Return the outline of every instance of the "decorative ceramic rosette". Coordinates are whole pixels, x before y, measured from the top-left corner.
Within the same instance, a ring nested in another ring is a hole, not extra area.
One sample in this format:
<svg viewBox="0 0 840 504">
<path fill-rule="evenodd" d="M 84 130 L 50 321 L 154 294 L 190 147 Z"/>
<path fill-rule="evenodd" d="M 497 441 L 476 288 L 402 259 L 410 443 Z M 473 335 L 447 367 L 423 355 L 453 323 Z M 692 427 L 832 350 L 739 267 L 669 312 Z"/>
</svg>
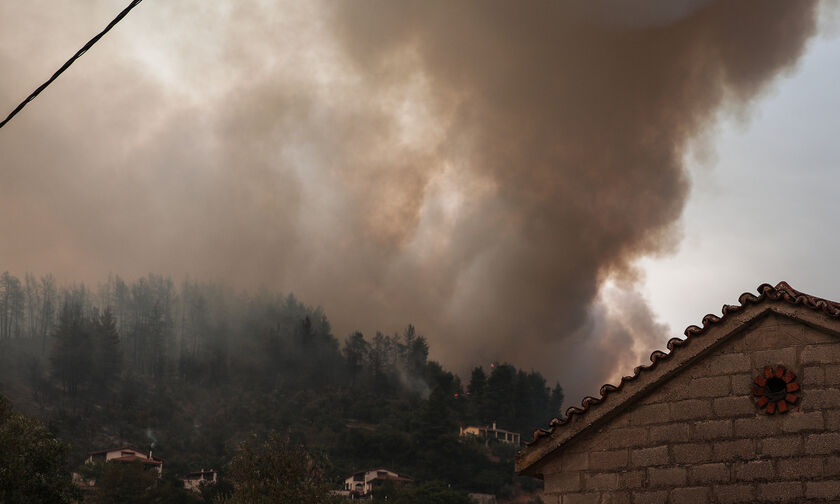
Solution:
<svg viewBox="0 0 840 504">
<path fill-rule="evenodd" d="M 783 366 L 779 365 L 774 368 L 767 366 L 762 373 L 754 379 L 755 386 L 752 393 L 757 397 L 756 405 L 760 410 L 764 410 L 767 414 L 784 413 L 789 410 L 789 405 L 795 404 L 799 398 L 800 387 L 795 374 Z"/>
</svg>

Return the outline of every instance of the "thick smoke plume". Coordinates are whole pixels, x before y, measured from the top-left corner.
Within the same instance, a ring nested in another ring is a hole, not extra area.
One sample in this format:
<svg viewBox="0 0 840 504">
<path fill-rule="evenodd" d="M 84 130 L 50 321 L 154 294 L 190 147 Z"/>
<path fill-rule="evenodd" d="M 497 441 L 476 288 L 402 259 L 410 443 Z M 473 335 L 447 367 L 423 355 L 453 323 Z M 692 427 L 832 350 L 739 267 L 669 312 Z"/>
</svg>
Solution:
<svg viewBox="0 0 840 504">
<path fill-rule="evenodd" d="M 687 148 L 707 130 L 721 110 L 739 112 L 780 72 L 792 67 L 815 28 L 816 5 L 808 1 L 667 1 L 632 9 L 627 2 L 394 1 L 314 2 L 190 2 L 147 2 L 0 133 L 0 270 L 53 272 L 66 281 L 101 279 L 111 271 L 129 277 L 149 272 L 225 280 L 244 288 L 268 287 L 295 291 L 304 301 L 323 305 L 340 337 L 354 328 L 395 330 L 411 321 L 431 340 L 433 356 L 460 369 L 498 359 L 537 369 L 566 385 L 570 396 L 593 387 L 661 338 L 663 333 L 634 289 L 634 259 L 668 251 L 679 241 L 678 221 L 690 186 L 682 163 Z M 0 100 L 10 109 L 119 8 L 103 0 L 78 5 L 41 1 L 0 4 Z M 623 295 L 598 295 L 608 277 L 627 287 Z"/>
</svg>

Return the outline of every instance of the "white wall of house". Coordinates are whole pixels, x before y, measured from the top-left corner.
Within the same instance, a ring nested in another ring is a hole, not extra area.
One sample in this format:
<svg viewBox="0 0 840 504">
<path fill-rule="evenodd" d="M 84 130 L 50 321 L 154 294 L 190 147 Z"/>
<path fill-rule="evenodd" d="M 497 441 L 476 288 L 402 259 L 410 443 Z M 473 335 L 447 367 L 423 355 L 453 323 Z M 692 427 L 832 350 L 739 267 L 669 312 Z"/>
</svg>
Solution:
<svg viewBox="0 0 840 504">
<path fill-rule="evenodd" d="M 357 473 L 345 479 L 345 490 L 357 492 L 361 494 L 366 494 L 374 490 L 374 482 L 379 479 L 399 479 L 400 475 L 393 471 L 382 468 L 379 468 Z"/>
</svg>

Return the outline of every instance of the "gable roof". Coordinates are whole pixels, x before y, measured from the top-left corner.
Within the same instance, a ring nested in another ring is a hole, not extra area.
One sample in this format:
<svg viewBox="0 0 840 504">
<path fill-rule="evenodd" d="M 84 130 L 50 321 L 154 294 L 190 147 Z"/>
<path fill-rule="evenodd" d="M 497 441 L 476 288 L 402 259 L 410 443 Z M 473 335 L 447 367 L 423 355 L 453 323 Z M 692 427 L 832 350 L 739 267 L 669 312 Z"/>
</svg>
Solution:
<svg viewBox="0 0 840 504">
<path fill-rule="evenodd" d="M 352 478 L 357 475 L 363 475 L 371 472 L 386 471 L 395 474 L 399 476 L 406 476 L 400 474 L 396 471 L 381 466 L 361 471 L 357 471 L 346 479 Z"/>
<path fill-rule="evenodd" d="M 127 451 L 131 451 L 140 454 L 143 459 L 158 462 L 162 462 L 165 460 L 161 458 L 156 456 L 146 457 L 145 452 L 127 445 L 121 447 L 105 450 L 96 451 L 88 453 L 88 457 L 101 456 L 110 453 L 118 451 L 122 452 Z M 111 459 L 114 460 L 123 459 L 127 456 L 122 456 L 122 457 Z M 151 450 L 149 453 L 151 454 Z"/>
<path fill-rule="evenodd" d="M 154 458 L 150 459 L 143 456 L 131 455 L 124 456 L 118 457 L 111 459 L 111 461 L 124 462 L 133 462 L 137 461 L 141 462 L 146 465 L 162 465 L 162 460 Z"/>
<path fill-rule="evenodd" d="M 771 312 L 800 321 L 810 326 L 823 328 L 840 335 L 840 325 L 830 321 L 840 319 L 840 303 L 805 294 L 794 289 L 787 283 L 783 281 L 774 286 L 763 284 L 757 288 L 758 296 L 751 293 L 743 293 L 738 300 L 740 305 L 723 305 L 721 317 L 709 314 L 702 318 L 702 327 L 690 326 L 685 330 L 685 339 L 673 338 L 667 342 L 668 353 L 657 350 L 650 355 L 651 364 L 636 367 L 632 376 L 624 376 L 618 385 L 604 384 L 600 390 L 600 398 L 589 396 L 583 398 L 580 408 L 572 407 L 567 410 L 565 418 L 551 420 L 548 429 L 538 429 L 534 431 L 534 438 L 516 456 L 516 473 L 540 477 L 539 468 L 546 457 L 583 433 L 601 425 L 645 396 L 686 367 L 709 353 L 730 337 L 741 332 L 755 322 Z"/>
<path fill-rule="evenodd" d="M 116 451 L 130 450 L 140 452 L 133 447 L 126 445 L 119 447 L 110 449 L 91 452 L 88 453 L 88 456 L 92 456 L 101 455 Z"/>
</svg>

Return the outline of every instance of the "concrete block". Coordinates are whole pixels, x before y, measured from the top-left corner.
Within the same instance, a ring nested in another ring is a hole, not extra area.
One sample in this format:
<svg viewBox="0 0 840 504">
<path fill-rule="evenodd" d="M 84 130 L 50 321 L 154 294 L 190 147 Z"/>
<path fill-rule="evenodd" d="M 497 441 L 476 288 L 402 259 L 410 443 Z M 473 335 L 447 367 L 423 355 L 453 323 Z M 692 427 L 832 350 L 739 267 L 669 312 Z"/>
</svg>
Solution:
<svg viewBox="0 0 840 504">
<path fill-rule="evenodd" d="M 617 492 L 613 492 L 605 493 L 601 496 L 600 504 L 631 504 L 631 498 L 629 492 L 615 491 Z"/>
<path fill-rule="evenodd" d="M 683 442 L 689 438 L 689 424 L 682 422 L 680 423 L 658 425 L 649 427 L 649 438 L 651 443 L 672 443 Z"/>
<path fill-rule="evenodd" d="M 553 493 L 576 492 L 581 490 L 582 486 L 582 482 L 581 473 L 577 471 L 573 472 L 563 472 L 544 475 L 544 487 L 546 492 Z"/>
<path fill-rule="evenodd" d="M 777 474 L 779 478 L 789 480 L 802 478 L 803 474 L 809 478 L 820 478 L 823 474 L 823 459 L 819 457 L 797 457 L 777 460 L 776 465 Z"/>
<path fill-rule="evenodd" d="M 694 378 L 689 384 L 689 398 L 723 397 L 730 395 L 730 377 L 727 375 L 721 376 Z"/>
<path fill-rule="evenodd" d="M 586 470 L 589 468 L 588 459 L 588 452 L 581 452 L 577 453 L 565 453 L 562 457 L 562 471 L 571 471 Z"/>
<path fill-rule="evenodd" d="M 831 454 L 836 452 L 840 452 L 840 433 L 836 432 L 828 432 L 830 433 L 813 434 L 807 435 L 805 439 L 805 449 L 808 454 Z"/>
<path fill-rule="evenodd" d="M 656 491 L 634 492 L 632 494 L 632 500 L 633 504 L 666 504 L 668 500 L 668 492 L 665 490 Z"/>
<path fill-rule="evenodd" d="M 695 422 L 692 427 L 692 439 L 704 440 L 730 438 L 733 434 L 733 424 L 732 420 L 710 420 L 710 421 Z"/>
<path fill-rule="evenodd" d="M 769 480 L 775 478 L 775 472 L 771 461 L 767 460 L 756 460 L 758 461 L 753 461 L 738 463 L 734 466 L 735 470 L 735 478 L 742 481 L 765 480 Z"/>
<path fill-rule="evenodd" d="M 819 366 L 807 366 L 803 368 L 802 375 L 800 378 L 802 384 L 809 386 L 821 386 L 825 384 L 825 376 L 823 367 Z"/>
<path fill-rule="evenodd" d="M 634 409 L 629 413 L 631 425 L 644 425 L 666 423 L 671 421 L 669 405 L 665 403 L 658 404 L 640 405 Z"/>
<path fill-rule="evenodd" d="M 840 389 L 802 389 L 800 404 L 801 409 L 805 411 L 822 410 L 830 408 L 840 408 Z"/>
<path fill-rule="evenodd" d="M 730 469 L 725 463 L 712 463 L 710 464 L 703 464 L 689 467 L 689 476 L 688 480 L 690 484 L 726 483 L 730 481 Z"/>
<path fill-rule="evenodd" d="M 616 450 L 592 452 L 590 453 L 589 462 L 589 466 L 590 470 L 600 471 L 609 470 L 627 467 L 629 458 L 627 449 L 620 450 Z"/>
<path fill-rule="evenodd" d="M 773 437 L 760 440 L 759 454 L 774 457 L 781 457 L 798 455 L 802 454 L 803 446 L 803 441 L 801 437 L 797 436 L 786 436 L 782 437 Z"/>
<path fill-rule="evenodd" d="M 770 416 L 760 412 L 756 408 L 756 412 L 755 416 L 748 418 L 734 420 L 734 434 L 736 437 L 749 438 L 761 438 L 782 433 L 782 426 L 783 424 L 777 416 Z M 793 414 L 793 411 L 788 414 Z"/>
<path fill-rule="evenodd" d="M 790 433 L 794 432 L 813 431 L 821 431 L 824 427 L 823 414 L 819 411 L 810 412 L 792 411 L 784 415 L 782 422 L 782 431 Z"/>
<path fill-rule="evenodd" d="M 751 353 L 751 357 L 753 369 L 758 370 L 762 370 L 766 366 L 771 366 L 782 365 L 791 368 L 796 367 L 796 348 L 792 346 L 785 348 L 777 348 L 770 350 L 765 350 L 755 351 Z"/>
<path fill-rule="evenodd" d="M 644 467 L 649 466 L 664 465 L 669 463 L 669 454 L 667 445 L 658 446 L 649 448 L 633 449 L 631 452 L 631 465 L 637 467 Z"/>
<path fill-rule="evenodd" d="M 825 384 L 831 386 L 840 386 L 840 365 L 835 366 L 827 366 L 825 369 Z"/>
<path fill-rule="evenodd" d="M 803 340 L 804 326 L 798 323 L 795 325 L 787 324 L 779 316 L 772 316 L 767 319 L 755 327 L 748 330 L 744 336 L 744 346 L 748 349 L 756 349 L 760 350 L 791 346 L 800 342 Z"/>
<path fill-rule="evenodd" d="M 825 420 L 825 429 L 831 431 L 840 431 L 840 409 L 829 409 L 823 411 L 823 416 Z"/>
<path fill-rule="evenodd" d="M 741 372 L 747 372 L 751 371 L 751 363 L 749 355 L 745 353 L 729 353 L 725 354 L 719 355 L 710 358 L 709 365 L 709 375 L 729 375 Z"/>
<path fill-rule="evenodd" d="M 718 398 L 713 399 L 713 410 L 716 416 L 724 418 L 729 417 L 742 417 L 755 415 L 756 407 L 751 397 L 746 395 L 734 396 Z"/>
<path fill-rule="evenodd" d="M 737 460 L 747 460 L 752 459 L 755 455 L 755 448 L 754 441 L 750 439 L 737 439 L 739 440 L 721 441 L 713 443 L 713 454 L 715 459 L 720 461 Z"/>
<path fill-rule="evenodd" d="M 709 502 L 709 487 L 686 487 L 684 488 L 677 488 L 671 491 L 669 502 L 676 504 L 697 504 Z"/>
<path fill-rule="evenodd" d="M 671 447 L 675 464 L 691 464 L 705 462 L 709 461 L 712 456 L 712 445 L 708 443 L 687 443 L 683 444 L 676 444 Z"/>
<path fill-rule="evenodd" d="M 563 495 L 561 502 L 563 504 L 599 504 L 600 498 L 600 494 L 596 492 L 597 493 L 575 493 Z"/>
<path fill-rule="evenodd" d="M 840 498 L 840 480 L 828 480 L 830 481 L 809 482 L 811 481 L 805 483 L 805 497 L 812 499 L 831 499 Z"/>
<path fill-rule="evenodd" d="M 639 470 L 633 470 L 620 473 L 619 478 L 619 483 L 622 489 L 636 489 L 644 487 L 646 482 L 646 472 L 643 468 Z"/>
<path fill-rule="evenodd" d="M 731 378 L 732 394 L 736 396 L 751 395 L 754 384 L 753 381 L 757 373 L 753 374 L 751 371 L 749 374 L 740 374 L 732 375 Z"/>
<path fill-rule="evenodd" d="M 671 410 L 671 418 L 676 421 L 700 419 L 707 419 L 713 417 L 711 405 L 711 400 L 707 399 L 691 399 L 687 400 L 679 401 L 670 404 Z"/>
<path fill-rule="evenodd" d="M 840 476 L 840 456 L 830 456 L 824 458 L 823 472 L 825 476 Z"/>
<path fill-rule="evenodd" d="M 588 473 L 584 475 L 584 489 L 591 491 L 607 491 L 619 489 L 619 478 L 617 473 Z"/>
<path fill-rule="evenodd" d="M 644 427 L 629 427 L 625 428 L 616 428 L 608 430 L 605 435 L 608 439 L 608 444 L 610 448 L 620 448 L 644 446 L 648 445 L 648 429 Z"/>
<path fill-rule="evenodd" d="M 743 484 L 721 485 L 713 487 L 713 492 L 716 502 L 723 504 L 732 504 L 750 502 L 754 500 L 754 489 L 752 485 L 741 483 Z"/>
<path fill-rule="evenodd" d="M 803 483 L 796 481 L 788 481 L 786 482 L 770 482 L 762 484 L 758 486 L 759 496 L 762 500 L 774 502 L 800 502 L 803 494 Z"/>
<path fill-rule="evenodd" d="M 835 364 L 840 363 L 840 346 L 835 342 L 830 344 L 808 345 L 803 348 L 800 357 L 801 364 Z"/>
<path fill-rule="evenodd" d="M 651 488 L 660 487 L 673 487 L 685 485 L 687 480 L 687 472 L 685 468 L 681 467 L 676 467 L 658 468 L 654 467 L 648 469 L 648 482 Z"/>
</svg>

